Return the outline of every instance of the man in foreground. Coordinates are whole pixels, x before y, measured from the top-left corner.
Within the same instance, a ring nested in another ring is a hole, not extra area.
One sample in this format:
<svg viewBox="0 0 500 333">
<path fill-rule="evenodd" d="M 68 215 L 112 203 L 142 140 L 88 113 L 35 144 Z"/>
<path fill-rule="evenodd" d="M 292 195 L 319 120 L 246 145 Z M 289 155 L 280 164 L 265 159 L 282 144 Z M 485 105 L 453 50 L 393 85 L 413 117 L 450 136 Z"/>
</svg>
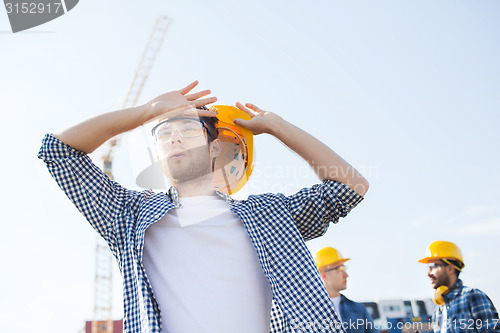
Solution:
<svg viewBox="0 0 500 333">
<path fill-rule="evenodd" d="M 335 223 L 361 201 L 368 188 L 368 183 L 357 171 L 333 151 L 312 136 L 273 113 L 263 111 L 251 104 L 236 104 L 242 117 L 234 118 L 234 124 L 255 134 L 267 133 L 276 137 L 307 161 L 323 183 L 302 190 L 294 195 L 270 194 L 250 196 L 247 200 L 238 201 L 214 190 L 214 162 L 222 152 L 222 145 L 216 130 L 217 112 L 198 109 L 216 101 L 215 97 L 205 98 L 211 91 L 188 94 L 198 83 L 194 82 L 185 88 L 161 95 L 144 105 L 104 114 L 86 121 L 55 135 L 46 135 L 39 154 L 62 189 L 95 229 L 107 242 L 118 262 L 124 282 L 124 326 L 126 332 L 198 332 L 288 332 L 292 329 L 298 332 L 341 332 L 333 306 L 324 290 L 304 241 L 323 235 L 331 222 Z M 154 120 L 159 120 L 153 132 L 165 176 L 173 186 L 165 193 L 131 191 L 110 180 L 87 156 L 112 137 Z"/>
</svg>

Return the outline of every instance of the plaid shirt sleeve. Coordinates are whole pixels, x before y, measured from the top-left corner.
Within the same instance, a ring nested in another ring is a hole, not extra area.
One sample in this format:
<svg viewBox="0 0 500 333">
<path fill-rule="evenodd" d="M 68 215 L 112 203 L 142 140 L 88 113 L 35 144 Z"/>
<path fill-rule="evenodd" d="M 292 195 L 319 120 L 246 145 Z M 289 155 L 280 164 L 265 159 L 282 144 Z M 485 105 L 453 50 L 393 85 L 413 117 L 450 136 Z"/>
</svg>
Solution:
<svg viewBox="0 0 500 333">
<path fill-rule="evenodd" d="M 86 153 L 71 147 L 53 136 L 48 134 L 44 137 L 38 157 L 44 161 L 50 173 L 63 191 L 99 234 L 106 240 L 115 256 L 119 258 L 120 249 L 126 234 L 125 230 L 126 226 L 115 223 L 123 213 L 124 209 L 134 209 L 138 204 L 141 193 L 125 189 L 117 183 L 112 181 L 94 164 Z"/>
<path fill-rule="evenodd" d="M 330 180 L 326 180 L 319 184 L 315 185 L 311 188 L 306 188 L 293 195 L 288 197 L 288 205 L 293 218 L 301 234 L 305 241 L 321 236 L 326 232 L 330 223 L 337 223 L 340 217 L 345 217 L 358 203 L 362 201 L 363 197 L 346 185 L 337 181 Z"/>
<path fill-rule="evenodd" d="M 489 297 L 484 293 L 477 289 L 471 289 L 471 290 L 467 298 L 476 328 L 477 332 L 500 332 L 500 325 L 498 313 Z"/>
</svg>

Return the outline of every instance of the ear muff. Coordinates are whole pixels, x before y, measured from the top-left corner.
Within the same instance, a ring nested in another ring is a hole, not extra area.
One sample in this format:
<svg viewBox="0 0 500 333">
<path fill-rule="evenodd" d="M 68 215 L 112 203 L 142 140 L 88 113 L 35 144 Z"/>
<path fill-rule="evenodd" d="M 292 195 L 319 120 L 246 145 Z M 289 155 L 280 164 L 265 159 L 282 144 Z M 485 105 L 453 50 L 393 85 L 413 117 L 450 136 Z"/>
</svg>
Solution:
<svg viewBox="0 0 500 333">
<path fill-rule="evenodd" d="M 444 299 L 443 296 L 447 294 L 450 291 L 448 287 L 443 285 L 435 289 L 433 296 L 433 302 L 437 305 L 445 305 Z"/>
</svg>

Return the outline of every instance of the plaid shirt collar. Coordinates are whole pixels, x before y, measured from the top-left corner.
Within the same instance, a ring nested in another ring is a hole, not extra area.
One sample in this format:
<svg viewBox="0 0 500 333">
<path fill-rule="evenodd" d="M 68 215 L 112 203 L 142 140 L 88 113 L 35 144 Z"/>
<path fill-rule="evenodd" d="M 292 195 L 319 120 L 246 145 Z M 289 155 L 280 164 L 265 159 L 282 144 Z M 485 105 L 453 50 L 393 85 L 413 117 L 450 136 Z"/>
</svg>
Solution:
<svg viewBox="0 0 500 333">
<path fill-rule="evenodd" d="M 463 283 L 461 279 L 458 279 L 456 283 L 449 289 L 449 292 L 442 296 L 444 297 L 445 303 L 449 303 L 455 299 L 461 292 L 463 288 Z"/>
<path fill-rule="evenodd" d="M 180 203 L 179 198 L 178 192 L 175 186 L 171 186 L 167 192 L 166 193 L 175 208 L 182 208 L 182 204 Z M 215 190 L 215 193 L 220 197 L 224 199 L 225 201 L 230 203 L 234 201 L 234 199 L 228 195 L 218 190 Z"/>
</svg>

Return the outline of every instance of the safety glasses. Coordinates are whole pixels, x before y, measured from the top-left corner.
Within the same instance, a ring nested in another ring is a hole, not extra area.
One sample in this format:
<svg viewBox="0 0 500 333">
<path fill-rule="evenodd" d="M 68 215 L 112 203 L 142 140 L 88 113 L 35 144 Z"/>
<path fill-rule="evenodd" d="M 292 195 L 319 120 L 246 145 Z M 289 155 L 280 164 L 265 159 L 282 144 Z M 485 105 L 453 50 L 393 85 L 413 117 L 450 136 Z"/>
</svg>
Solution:
<svg viewBox="0 0 500 333">
<path fill-rule="evenodd" d="M 178 118 L 169 119 L 161 122 L 153 127 L 151 131 L 156 143 L 162 144 L 162 143 L 169 143 L 175 131 L 183 138 L 192 138 L 204 135 L 208 130 L 205 124 L 202 120 L 193 118 L 185 117 L 176 117 Z"/>
<path fill-rule="evenodd" d="M 430 263 L 429 265 L 428 263 L 428 267 L 427 265 L 429 271 L 432 271 L 438 269 L 439 267 L 446 266 L 445 264 L 439 263 Z"/>
<path fill-rule="evenodd" d="M 347 270 L 347 266 L 343 265 L 339 266 L 323 271 L 326 272 L 327 272 L 335 270 L 341 271 L 345 271 Z"/>
</svg>

